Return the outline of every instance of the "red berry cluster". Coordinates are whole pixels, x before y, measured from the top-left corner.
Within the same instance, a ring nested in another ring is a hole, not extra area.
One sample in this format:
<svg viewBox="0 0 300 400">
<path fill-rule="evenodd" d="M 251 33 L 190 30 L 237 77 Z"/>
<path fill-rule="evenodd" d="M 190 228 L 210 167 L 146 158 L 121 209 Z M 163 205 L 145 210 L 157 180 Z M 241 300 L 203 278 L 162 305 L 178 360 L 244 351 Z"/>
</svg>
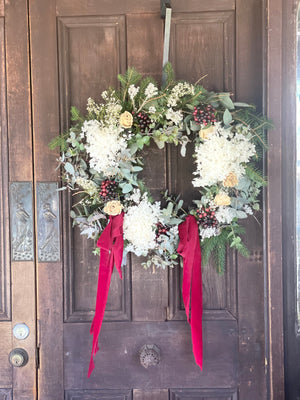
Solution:
<svg viewBox="0 0 300 400">
<path fill-rule="evenodd" d="M 156 224 L 156 241 L 160 236 L 162 234 L 166 234 L 169 230 L 170 228 L 164 225 L 160 222 Z"/>
<path fill-rule="evenodd" d="M 213 124 L 218 121 L 217 120 L 215 116 L 215 108 L 214 108 L 210 105 L 205 105 L 203 104 L 198 106 L 194 106 L 194 110 L 193 115 L 196 124 L 202 124 L 205 126 L 209 123 Z"/>
<path fill-rule="evenodd" d="M 149 117 L 146 113 L 142 111 L 137 114 L 137 117 L 138 123 L 141 133 L 145 133 L 146 129 L 150 127 L 151 121 Z"/>
<path fill-rule="evenodd" d="M 215 216 L 215 212 L 210 209 L 212 208 L 202 206 L 202 208 L 201 209 L 197 209 L 198 221 L 199 225 L 200 225 L 205 228 L 217 226 L 218 222 Z"/>
<path fill-rule="evenodd" d="M 101 181 L 101 189 L 100 193 L 99 193 L 103 200 L 107 200 L 110 198 L 114 198 L 116 193 L 116 191 L 118 184 L 114 181 L 112 181 L 108 179 Z"/>
</svg>

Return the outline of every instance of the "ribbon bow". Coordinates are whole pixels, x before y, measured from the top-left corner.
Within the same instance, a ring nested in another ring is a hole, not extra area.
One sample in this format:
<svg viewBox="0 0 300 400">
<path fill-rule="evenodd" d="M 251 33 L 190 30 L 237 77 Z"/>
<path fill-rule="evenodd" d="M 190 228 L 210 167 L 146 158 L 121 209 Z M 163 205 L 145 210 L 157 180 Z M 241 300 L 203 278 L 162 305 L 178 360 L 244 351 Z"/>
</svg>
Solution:
<svg viewBox="0 0 300 400">
<path fill-rule="evenodd" d="M 102 324 L 107 300 L 113 267 L 115 265 L 119 273 L 121 280 L 122 278 L 122 273 L 121 268 L 123 253 L 123 247 L 124 243 L 123 236 L 123 228 L 124 212 L 116 216 L 110 216 L 110 221 L 102 233 L 96 245 L 100 248 L 100 257 L 99 272 L 95 314 L 91 327 L 90 332 L 93 336 L 92 350 L 88 372 L 88 376 L 89 378 L 94 368 L 94 360 L 93 358 L 99 349 L 98 339 Z"/>
<path fill-rule="evenodd" d="M 197 222 L 194 216 L 190 215 L 178 226 L 180 240 L 177 251 L 183 258 L 183 272 L 182 295 L 188 322 L 191 326 L 193 349 L 194 356 L 196 362 L 202 370 L 203 358 L 202 315 L 203 311 L 202 298 L 202 285 L 201 262 L 201 252 Z"/>
</svg>

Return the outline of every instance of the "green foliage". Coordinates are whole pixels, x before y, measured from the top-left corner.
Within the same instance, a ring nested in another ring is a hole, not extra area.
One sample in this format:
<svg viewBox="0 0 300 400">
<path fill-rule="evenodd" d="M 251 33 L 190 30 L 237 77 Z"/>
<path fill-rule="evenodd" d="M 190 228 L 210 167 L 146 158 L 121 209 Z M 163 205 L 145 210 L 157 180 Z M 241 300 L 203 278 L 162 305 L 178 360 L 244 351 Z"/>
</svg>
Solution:
<svg viewBox="0 0 300 400">
<path fill-rule="evenodd" d="M 169 62 L 165 65 L 164 70 L 165 74 L 166 72 L 167 80 L 166 82 L 168 87 L 170 85 L 175 81 L 175 75 L 174 70 L 171 63 Z"/>
<path fill-rule="evenodd" d="M 51 141 L 49 144 L 49 148 L 52 150 L 53 150 L 58 147 L 60 147 L 60 150 L 63 152 L 67 150 L 67 144 L 66 139 L 68 138 L 69 134 L 69 132 L 64 133 L 64 134 L 57 136 L 53 139 Z"/>
</svg>

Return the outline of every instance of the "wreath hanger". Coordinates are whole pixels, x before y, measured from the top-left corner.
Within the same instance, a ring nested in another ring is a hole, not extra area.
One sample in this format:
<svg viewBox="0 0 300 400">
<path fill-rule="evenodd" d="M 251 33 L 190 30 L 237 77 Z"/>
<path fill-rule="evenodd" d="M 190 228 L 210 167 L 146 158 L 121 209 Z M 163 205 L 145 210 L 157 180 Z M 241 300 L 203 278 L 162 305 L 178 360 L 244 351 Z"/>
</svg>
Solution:
<svg viewBox="0 0 300 400">
<path fill-rule="evenodd" d="M 162 83 L 162 87 L 164 87 L 166 83 L 167 79 L 167 74 L 165 70 L 165 68 L 169 60 L 170 35 L 171 31 L 171 21 L 172 11 L 171 4 L 170 0 L 161 0 L 161 17 L 165 19 L 164 39 L 163 56 L 163 64 Z"/>
</svg>

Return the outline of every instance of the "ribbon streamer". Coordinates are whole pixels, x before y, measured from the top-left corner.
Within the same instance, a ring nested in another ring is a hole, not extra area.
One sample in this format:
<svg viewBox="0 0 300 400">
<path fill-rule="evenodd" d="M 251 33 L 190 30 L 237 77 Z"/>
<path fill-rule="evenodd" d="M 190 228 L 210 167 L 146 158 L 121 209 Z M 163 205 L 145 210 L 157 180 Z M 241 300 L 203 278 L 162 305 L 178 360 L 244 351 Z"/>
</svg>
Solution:
<svg viewBox="0 0 300 400">
<path fill-rule="evenodd" d="M 95 314 L 91 327 L 90 332 L 93 336 L 93 341 L 90 362 L 87 376 L 90 377 L 91 374 L 94 368 L 94 357 L 99 349 L 98 339 L 102 324 L 107 300 L 113 267 L 115 265 L 122 280 L 122 276 L 121 265 L 122 261 L 124 240 L 123 239 L 123 228 L 124 212 L 116 216 L 110 216 L 110 220 L 100 237 L 96 245 L 100 248 L 100 257 L 99 272 Z"/>
<path fill-rule="evenodd" d="M 203 305 L 202 300 L 202 284 L 201 261 L 201 252 L 198 228 L 197 222 L 195 217 L 191 215 L 186 217 L 185 221 L 178 226 L 180 240 L 177 251 L 183 258 L 183 272 L 182 295 L 188 322 L 191 326 L 193 349 L 194 356 L 196 362 L 202 370 L 203 360 L 203 347 L 202 324 Z"/>
</svg>

